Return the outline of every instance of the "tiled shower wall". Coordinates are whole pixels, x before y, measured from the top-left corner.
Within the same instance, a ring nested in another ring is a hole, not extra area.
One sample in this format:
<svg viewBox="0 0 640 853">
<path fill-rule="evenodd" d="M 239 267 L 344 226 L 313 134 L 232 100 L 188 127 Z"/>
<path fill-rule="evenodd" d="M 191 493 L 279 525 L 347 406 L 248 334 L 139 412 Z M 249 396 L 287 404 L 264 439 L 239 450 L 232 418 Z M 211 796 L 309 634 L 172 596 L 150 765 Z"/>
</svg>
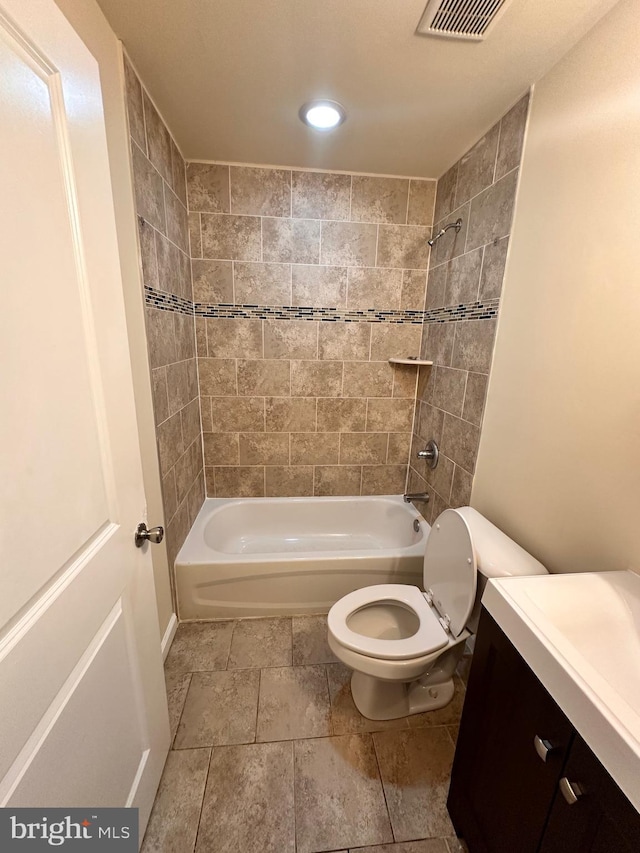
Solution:
<svg viewBox="0 0 640 853">
<path fill-rule="evenodd" d="M 214 496 L 346 495 L 400 493 L 405 490 L 418 370 L 414 367 L 391 367 L 387 361 L 390 356 L 417 356 L 420 348 L 435 182 L 429 181 L 199 163 L 188 163 L 188 199 L 207 495 Z"/>
<path fill-rule="evenodd" d="M 203 458 L 196 358 L 186 192 L 185 164 L 175 143 L 131 66 L 125 59 L 125 75 L 136 208 L 138 216 L 140 249 L 145 289 L 147 342 L 151 369 L 158 452 L 162 478 L 168 557 L 171 566 L 204 500 Z"/>
<path fill-rule="evenodd" d="M 458 234 L 452 229 L 437 243 L 432 254 L 428 278 L 425 321 L 421 347 L 422 356 L 434 361 L 429 378 L 419 393 L 418 410 L 412 444 L 409 485 L 411 491 L 429 491 L 432 501 L 422 511 L 430 521 L 447 507 L 469 504 L 490 369 L 527 115 L 529 99 L 527 94 L 437 182 L 434 233 L 447 223 L 462 218 L 462 226 Z M 416 458 L 416 452 L 431 438 L 436 439 L 441 452 L 439 464 L 434 472 Z M 481 319 L 468 319 L 479 307 L 483 313 Z"/>
</svg>

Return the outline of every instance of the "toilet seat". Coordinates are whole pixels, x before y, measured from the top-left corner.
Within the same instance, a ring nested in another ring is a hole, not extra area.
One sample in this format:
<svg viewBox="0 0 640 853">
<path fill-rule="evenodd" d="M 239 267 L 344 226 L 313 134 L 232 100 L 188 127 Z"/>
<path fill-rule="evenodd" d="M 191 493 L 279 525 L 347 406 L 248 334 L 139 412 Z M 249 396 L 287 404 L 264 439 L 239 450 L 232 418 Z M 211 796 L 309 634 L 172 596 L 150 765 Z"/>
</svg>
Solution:
<svg viewBox="0 0 640 853">
<path fill-rule="evenodd" d="M 400 584 L 381 584 L 360 589 L 346 595 L 331 607 L 328 617 L 329 630 L 340 644 L 349 649 L 362 655 L 383 660 L 407 660 L 424 656 L 444 648 L 451 639 L 440 623 L 437 615 L 427 602 L 422 592 L 415 586 Z M 419 621 L 418 630 L 412 636 L 402 639 L 379 639 L 363 635 L 349 628 L 347 621 L 355 611 L 386 601 L 398 605 L 403 605 L 413 612 Z"/>
</svg>

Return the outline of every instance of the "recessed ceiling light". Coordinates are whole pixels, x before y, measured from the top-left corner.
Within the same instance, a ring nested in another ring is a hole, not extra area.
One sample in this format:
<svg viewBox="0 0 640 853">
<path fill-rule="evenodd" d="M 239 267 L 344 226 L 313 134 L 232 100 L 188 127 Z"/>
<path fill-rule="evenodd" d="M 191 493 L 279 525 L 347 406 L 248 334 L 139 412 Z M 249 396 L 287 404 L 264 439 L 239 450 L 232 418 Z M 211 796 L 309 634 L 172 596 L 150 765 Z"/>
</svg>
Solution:
<svg viewBox="0 0 640 853">
<path fill-rule="evenodd" d="M 328 131 L 333 129 L 343 123 L 346 119 L 346 113 L 341 104 L 331 100 L 313 100 L 303 105 L 299 112 L 299 116 L 302 121 L 309 126 L 317 130 L 324 131 Z"/>
</svg>

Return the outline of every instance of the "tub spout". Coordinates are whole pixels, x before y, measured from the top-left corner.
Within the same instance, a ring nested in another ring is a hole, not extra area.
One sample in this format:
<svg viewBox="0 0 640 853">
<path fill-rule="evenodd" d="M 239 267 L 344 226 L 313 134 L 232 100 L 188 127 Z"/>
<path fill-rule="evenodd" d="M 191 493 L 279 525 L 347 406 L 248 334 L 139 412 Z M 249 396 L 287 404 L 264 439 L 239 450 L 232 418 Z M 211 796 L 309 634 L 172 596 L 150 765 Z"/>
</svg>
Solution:
<svg viewBox="0 0 640 853">
<path fill-rule="evenodd" d="M 403 496 L 404 501 L 408 503 L 412 501 L 427 503 L 430 499 L 429 493 L 423 492 L 425 493 L 405 494 Z"/>
</svg>

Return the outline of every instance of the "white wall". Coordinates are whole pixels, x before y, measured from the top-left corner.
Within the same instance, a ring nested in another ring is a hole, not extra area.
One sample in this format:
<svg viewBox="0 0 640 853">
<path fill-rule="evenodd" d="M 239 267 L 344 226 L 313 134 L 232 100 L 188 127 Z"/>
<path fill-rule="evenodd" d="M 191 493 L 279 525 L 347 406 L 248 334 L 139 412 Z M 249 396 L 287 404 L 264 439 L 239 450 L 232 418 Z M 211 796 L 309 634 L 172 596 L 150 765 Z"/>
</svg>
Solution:
<svg viewBox="0 0 640 853">
<path fill-rule="evenodd" d="M 122 73 L 121 45 L 103 15 L 95 0 L 56 0 L 57 4 L 90 50 L 99 65 L 117 230 L 136 402 L 145 491 L 148 506 L 149 526 L 164 524 L 160 477 L 157 455 L 144 317 L 144 308 L 130 161 L 129 138 Z M 162 637 L 172 623 L 173 608 L 166 549 L 164 545 L 151 547 L 160 631 Z"/>
<path fill-rule="evenodd" d="M 623 0 L 550 72 L 535 86 L 487 405 L 471 503 L 553 570 L 558 572 L 631 568 L 640 572 L 640 0 Z"/>
</svg>

